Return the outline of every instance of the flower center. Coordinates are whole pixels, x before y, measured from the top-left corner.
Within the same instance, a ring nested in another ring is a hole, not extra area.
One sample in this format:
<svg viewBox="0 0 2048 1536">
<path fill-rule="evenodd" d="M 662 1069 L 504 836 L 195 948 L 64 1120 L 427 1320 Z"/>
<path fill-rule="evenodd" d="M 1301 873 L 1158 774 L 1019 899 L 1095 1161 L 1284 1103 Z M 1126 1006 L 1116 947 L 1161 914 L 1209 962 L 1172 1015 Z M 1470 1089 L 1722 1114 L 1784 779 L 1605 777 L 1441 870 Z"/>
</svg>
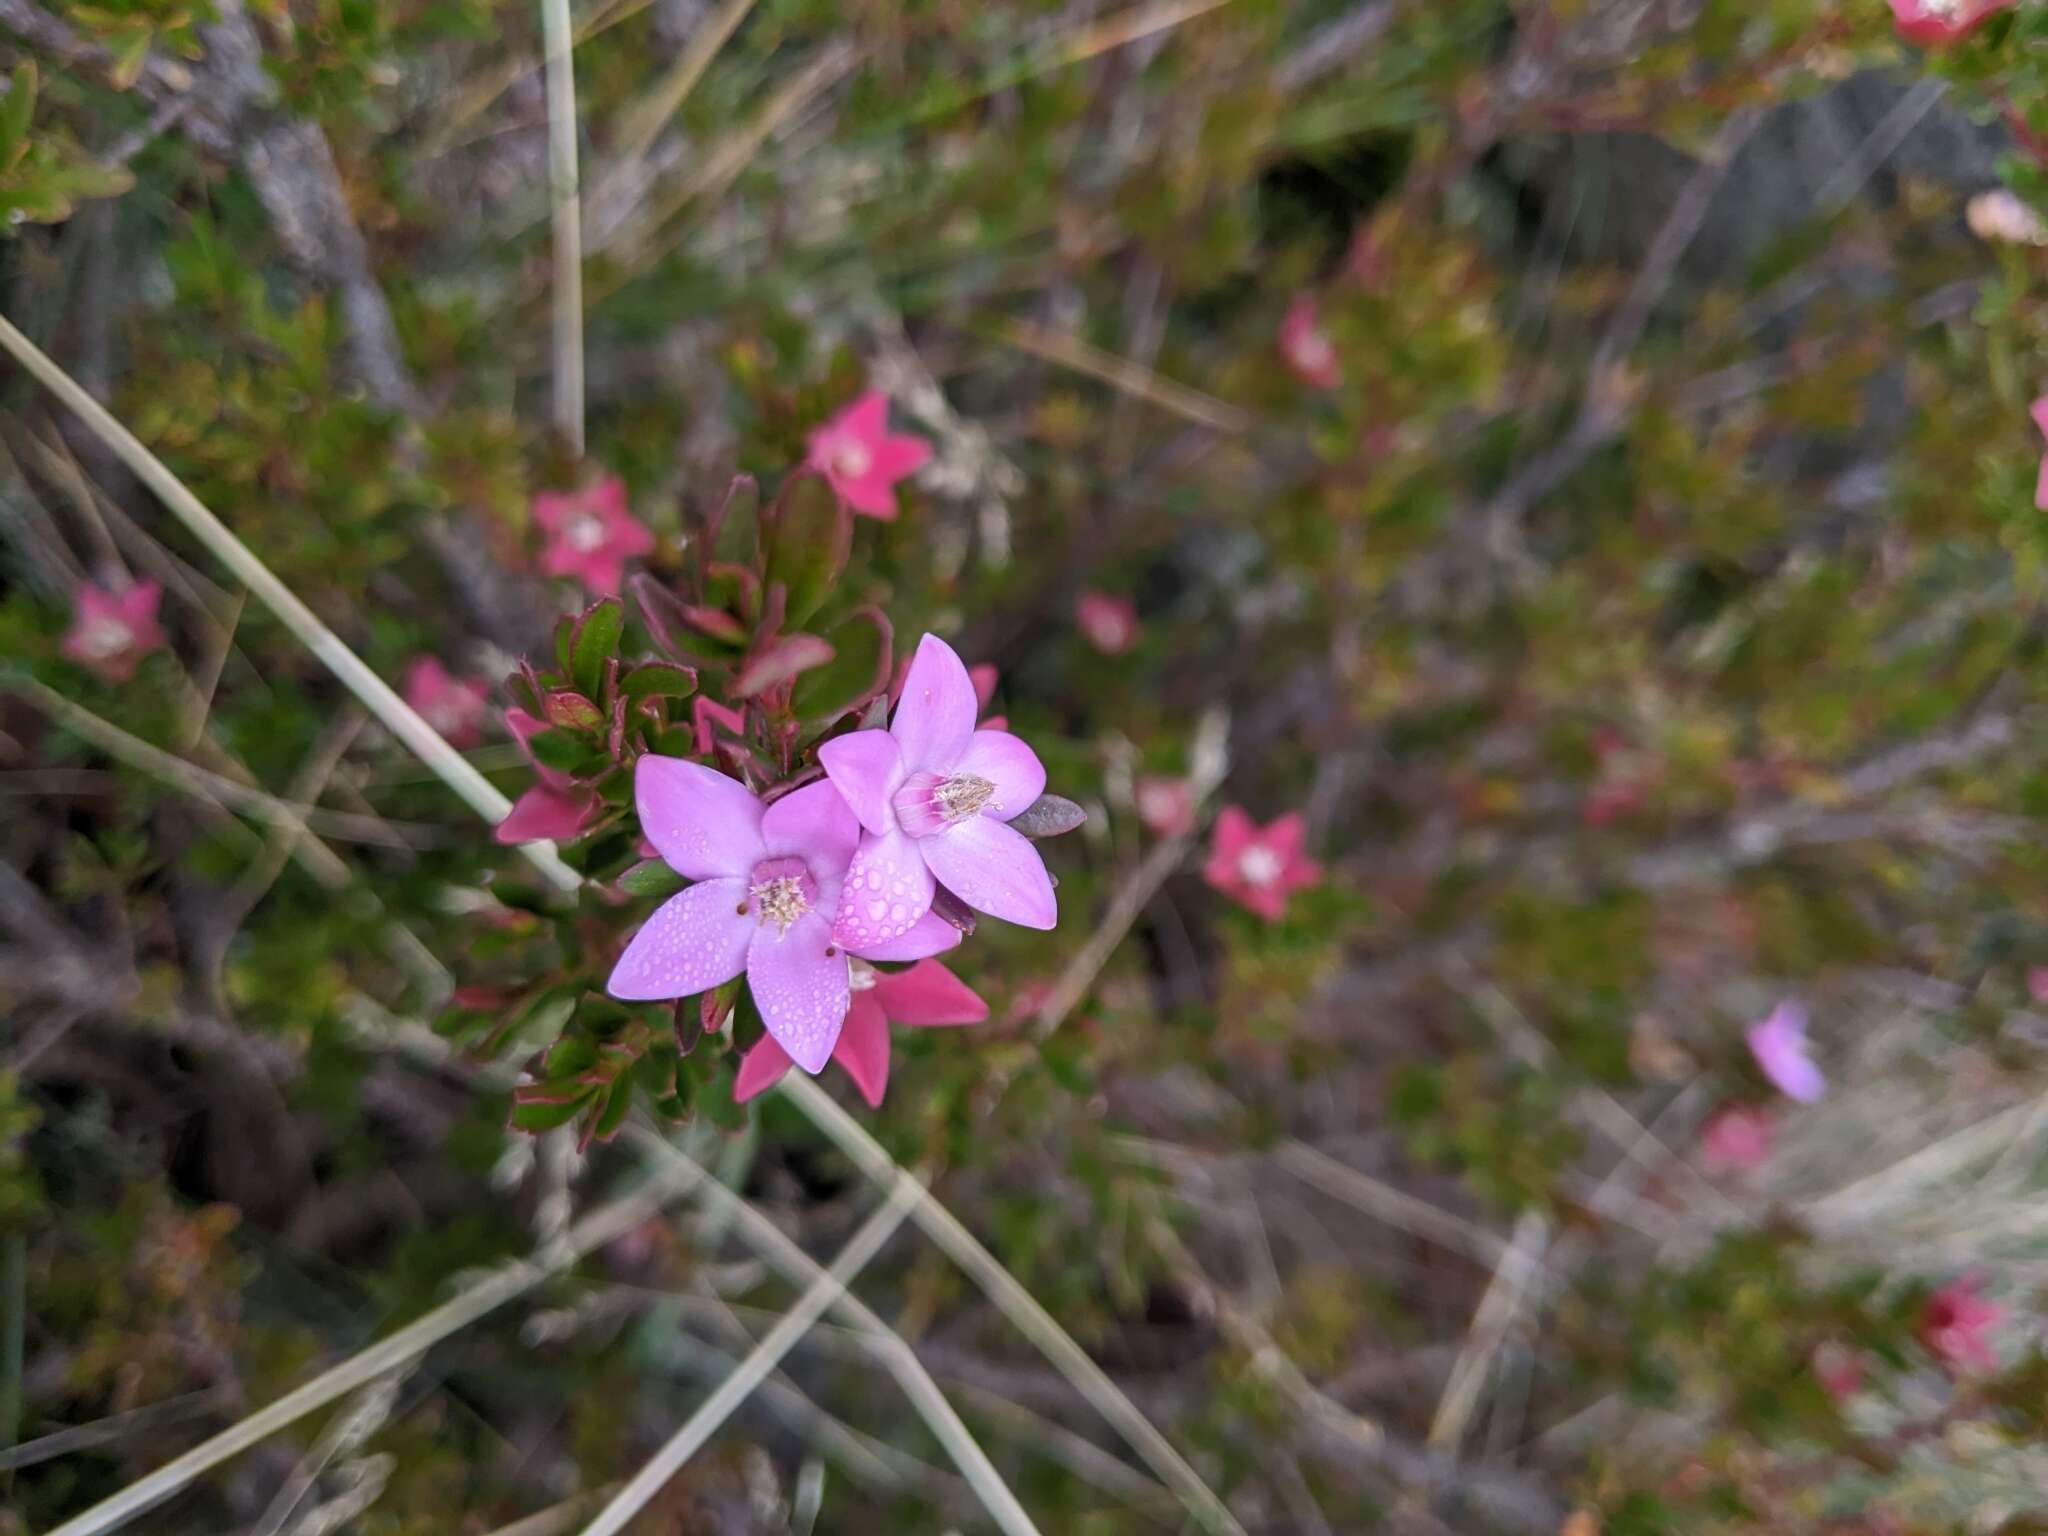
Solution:
<svg viewBox="0 0 2048 1536">
<path fill-rule="evenodd" d="M 874 989 L 880 978 L 879 974 L 871 964 L 857 957 L 849 956 L 849 985 L 852 992 L 858 993 Z"/>
<path fill-rule="evenodd" d="M 600 549 L 606 541 L 606 532 L 603 520 L 595 514 L 581 513 L 572 518 L 565 529 L 564 538 L 570 548 L 580 553 L 589 553 Z"/>
<path fill-rule="evenodd" d="M 858 479 L 868 474 L 873 466 L 872 454 L 866 444 L 858 441 L 848 441 L 839 446 L 833 456 L 833 465 L 836 473 L 843 478 Z"/>
<path fill-rule="evenodd" d="M 958 773 L 942 778 L 927 770 L 911 776 L 892 802 L 900 825 L 911 835 L 919 838 L 962 820 L 995 804 L 995 784 L 975 774 Z"/>
<path fill-rule="evenodd" d="M 812 910 L 818 893 L 815 881 L 801 860 L 787 857 L 761 861 L 755 868 L 750 878 L 749 902 L 764 925 L 774 925 L 779 938 L 799 919 Z"/>
<path fill-rule="evenodd" d="M 1273 850 L 1262 845 L 1254 845 L 1244 850 L 1239 856 L 1238 867 L 1240 875 L 1249 885 L 1260 887 L 1272 885 L 1279 879 L 1283 871 L 1282 859 Z"/>
<path fill-rule="evenodd" d="M 129 648 L 133 642 L 133 634 L 129 626 L 118 619 L 110 617 L 95 617 L 81 627 L 76 650 L 90 658 L 104 660 L 118 655 Z"/>
</svg>

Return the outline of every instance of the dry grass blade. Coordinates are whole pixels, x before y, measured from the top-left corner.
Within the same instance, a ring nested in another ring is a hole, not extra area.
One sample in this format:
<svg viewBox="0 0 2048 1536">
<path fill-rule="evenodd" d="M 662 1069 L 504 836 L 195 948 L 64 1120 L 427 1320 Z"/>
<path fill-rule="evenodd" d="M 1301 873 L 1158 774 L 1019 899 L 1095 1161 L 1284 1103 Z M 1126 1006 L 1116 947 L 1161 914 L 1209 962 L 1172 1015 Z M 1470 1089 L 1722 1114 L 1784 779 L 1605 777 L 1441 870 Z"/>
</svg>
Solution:
<svg viewBox="0 0 2048 1536">
<path fill-rule="evenodd" d="M 545 75 L 549 136 L 548 162 L 552 216 L 554 275 L 552 289 L 554 368 L 553 381 L 555 426 L 576 458 L 582 458 L 585 446 L 584 365 L 582 323 L 582 242 L 572 24 L 567 0 L 541 0 L 545 47 Z"/>
<path fill-rule="evenodd" d="M 9 321 L 0 316 L 0 347 L 69 406 L 187 527 L 398 739 L 430 766 L 485 821 L 495 826 L 510 809 L 510 803 L 383 680 L 362 661 L 128 430 Z M 551 843 L 533 843 L 520 850 L 558 888 L 567 892 L 580 886 L 580 877 L 562 861 Z"/>
<path fill-rule="evenodd" d="M 555 1265 L 523 1260 L 469 1286 L 460 1294 L 385 1339 L 360 1352 L 48 1533 L 52 1536 L 101 1536 L 179 1491 L 202 1474 L 316 1410 L 376 1380 L 505 1303 L 529 1291 L 570 1262 L 616 1239 L 704 1178 L 694 1165 L 676 1163 L 656 1172 L 642 1188 L 581 1219 L 571 1230 Z"/>
<path fill-rule="evenodd" d="M 1528 1211 L 1518 1220 L 1511 1242 L 1477 1308 L 1466 1341 L 1454 1363 L 1426 1439 L 1431 1448 L 1454 1451 L 1480 1400 L 1481 1390 L 1492 1361 L 1519 1312 L 1530 1275 L 1539 1268 L 1550 1230 L 1547 1219 L 1538 1212 Z"/>
<path fill-rule="evenodd" d="M 667 122 L 676 115 L 716 55 L 754 5 L 754 0 L 728 0 L 715 14 L 699 22 L 685 49 L 644 99 L 623 115 L 617 134 L 621 164 L 630 163 L 644 154 Z"/>
<path fill-rule="evenodd" d="M 995 329 L 995 338 L 1028 353 L 1103 382 L 1198 425 L 1233 437 L 1249 431 L 1251 420 L 1243 410 L 1190 387 L 1166 379 L 1151 370 L 1071 336 L 1064 335 L 1015 319 Z"/>
</svg>

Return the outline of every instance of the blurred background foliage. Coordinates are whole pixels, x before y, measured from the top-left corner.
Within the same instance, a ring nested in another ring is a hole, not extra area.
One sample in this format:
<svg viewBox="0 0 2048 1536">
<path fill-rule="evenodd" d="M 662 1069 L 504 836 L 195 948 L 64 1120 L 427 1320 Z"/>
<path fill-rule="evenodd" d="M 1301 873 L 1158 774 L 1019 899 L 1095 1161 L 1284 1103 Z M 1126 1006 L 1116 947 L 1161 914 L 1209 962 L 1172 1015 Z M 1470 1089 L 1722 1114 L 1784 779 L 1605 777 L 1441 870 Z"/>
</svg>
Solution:
<svg viewBox="0 0 2048 1536">
<path fill-rule="evenodd" d="M 1934 52 L 1906 46 L 1882 0 L 589 1 L 576 5 L 590 462 L 549 429 L 551 256 L 540 11 L 472 0 L 0 0 L 3 312 L 106 404 L 374 669 L 395 683 L 417 655 L 500 684 L 583 597 L 537 575 L 533 496 L 617 473 L 669 579 L 736 472 L 777 487 L 819 423 L 869 386 L 937 450 L 889 523 L 862 519 L 832 602 L 949 637 L 1090 821 L 1048 849 L 1063 919 L 1050 936 L 986 923 L 960 969 L 993 1007 L 985 1026 L 898 1036 L 891 1095 L 869 1121 L 1168 1434 L 1250 1531 L 2023 1531 L 2048 1510 L 2038 1327 L 2048 936 L 2041 851 L 2048 523 L 2034 503 L 2043 369 L 2048 7 L 2025 0 Z M 615 1039 L 628 1013 L 566 984 L 515 1019 L 495 989 L 602 966 L 644 904 L 612 887 L 630 838 L 569 853 L 601 881 L 564 909 L 51 398 L 10 369 L 0 419 L 0 1531 L 43 1530 L 430 1305 L 631 1178 L 633 1150 L 511 1131 L 510 1082 L 556 1040 Z M 712 1219 L 648 1224 L 428 1357 L 387 1395 L 296 1426 L 134 1523 L 137 1530 L 489 1532 L 630 1475 L 790 1296 Z M 970 1529 L 983 1517 L 869 1359 L 809 1346 L 642 1517 L 646 1532 Z M 915 1345 L 1047 1532 L 1183 1530 L 1186 1516 L 936 1251 L 899 1239 L 860 1289 Z M 730 1051 L 696 1046 L 688 1143 L 815 1253 L 837 1246 L 868 1200 L 856 1170 L 780 1098 L 729 1106 Z M 1272 923 L 1232 905 L 1136 813 L 1134 781 L 1193 772 L 1204 710 L 1228 718 L 1229 776 L 1201 811 L 1301 812 L 1324 877 Z M 159 580 L 166 644 L 113 684 L 59 650 L 81 581 Z M 1776 1095 L 1742 1033 L 1784 996 L 1804 1001 L 1829 1093 L 1809 1107 Z M 1995 1369 L 1956 1372 L 1925 1324 L 1931 1299 L 1966 1277 L 2004 1308 Z M 1336 353 L 1332 388 L 1290 369 L 1279 338 L 1304 299 Z M 1768 1155 L 1725 1167 L 1701 1136 L 1732 1105 L 1762 1117 Z M 1134 604 L 1135 643 L 1105 656 L 1075 619 L 1085 592 Z M 514 796 L 533 776 L 495 714 L 471 760 Z M 319 806 L 322 859 L 261 810 Z"/>
</svg>

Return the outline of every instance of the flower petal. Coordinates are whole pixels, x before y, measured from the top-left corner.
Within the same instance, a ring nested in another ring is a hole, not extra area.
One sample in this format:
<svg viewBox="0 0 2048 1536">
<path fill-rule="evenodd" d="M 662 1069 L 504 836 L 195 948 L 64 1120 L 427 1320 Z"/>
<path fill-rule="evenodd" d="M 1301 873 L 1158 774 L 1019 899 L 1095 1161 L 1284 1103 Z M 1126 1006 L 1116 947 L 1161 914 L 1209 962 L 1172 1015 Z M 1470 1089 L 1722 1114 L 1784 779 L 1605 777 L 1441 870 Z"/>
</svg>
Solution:
<svg viewBox="0 0 2048 1536">
<path fill-rule="evenodd" d="M 749 940 L 761 928 L 755 918 L 738 910 L 748 899 L 744 879 L 730 878 L 703 881 L 684 890 L 660 906 L 630 942 L 605 985 L 612 997 L 628 1001 L 652 1001 L 691 996 L 728 981 L 746 965 Z"/>
<path fill-rule="evenodd" d="M 841 497 L 852 511 L 886 521 L 893 521 L 899 513 L 895 494 L 889 482 L 872 473 L 855 478 L 834 474 L 827 474 Z"/>
<path fill-rule="evenodd" d="M 863 730 L 835 738 L 818 747 L 818 756 L 830 779 L 866 830 L 879 836 L 895 830 L 897 824 L 890 802 L 906 775 L 895 737 L 887 730 Z"/>
<path fill-rule="evenodd" d="M 575 838 L 599 810 L 600 802 L 594 792 L 574 787 L 563 788 L 544 782 L 532 786 L 521 795 L 494 831 L 495 840 L 501 844 L 515 845 L 544 840 L 565 841 Z"/>
<path fill-rule="evenodd" d="M 831 1056 L 848 1074 L 870 1108 L 879 1108 L 887 1086 L 890 1055 L 888 1020 L 883 1010 L 870 995 L 862 994 L 852 999 Z"/>
<path fill-rule="evenodd" d="M 834 921 L 834 937 L 851 952 L 866 956 L 877 947 L 903 939 L 929 912 L 934 894 L 933 876 L 920 851 L 920 843 L 899 830 L 881 837 L 864 837 L 846 875 Z"/>
<path fill-rule="evenodd" d="M 995 794 L 982 813 L 1006 822 L 1021 814 L 1044 793 L 1047 774 L 1033 750 L 1021 739 L 1005 731 L 983 729 L 973 732 L 966 748 L 955 763 L 951 772 L 975 775 L 995 784 Z"/>
<path fill-rule="evenodd" d="M 934 912 L 929 911 L 900 938 L 852 951 L 865 959 L 884 962 L 894 962 L 918 960 L 956 948 L 965 938 L 961 930 Z"/>
<path fill-rule="evenodd" d="M 891 1022 L 913 1027 L 929 1027 L 974 1024 L 987 1019 L 989 1011 L 986 1003 L 944 966 L 928 958 L 904 972 L 880 975 L 871 994 Z"/>
<path fill-rule="evenodd" d="M 733 1099 L 736 1104 L 747 1102 L 778 1082 L 791 1066 L 790 1056 L 772 1038 L 763 1036 L 743 1057 L 734 1084 Z"/>
<path fill-rule="evenodd" d="M 852 402 L 833 420 L 832 425 L 866 443 L 872 444 L 880 441 L 887 432 L 887 395 L 880 390 L 868 390 Z"/>
<path fill-rule="evenodd" d="M 802 858 L 816 880 L 841 874 L 853 857 L 861 835 L 860 823 L 840 791 L 828 780 L 814 782 L 781 797 L 765 809 L 760 818 L 760 840 L 767 857 L 793 855 Z"/>
<path fill-rule="evenodd" d="M 931 460 L 933 449 L 924 438 L 910 435 L 898 435 L 886 438 L 873 450 L 872 473 L 890 483 L 909 477 Z"/>
<path fill-rule="evenodd" d="M 694 880 L 747 875 L 763 855 L 763 811 L 756 797 L 734 779 L 694 762 L 649 754 L 640 759 L 635 772 L 635 798 L 642 829 L 675 872 Z"/>
<path fill-rule="evenodd" d="M 768 1031 L 803 1070 L 815 1076 L 830 1057 L 846 1013 L 850 997 L 849 969 L 844 951 L 833 942 L 830 925 L 822 914 L 814 910 L 797 919 L 784 933 L 764 922 L 756 927 L 746 958 L 749 987 Z"/>
<path fill-rule="evenodd" d="M 1006 825 L 984 815 L 972 815 L 920 841 L 920 850 L 935 877 L 969 906 L 1003 920 L 1042 930 L 1055 927 L 1057 912 L 1053 889 L 1042 859 L 1030 841 Z"/>
<path fill-rule="evenodd" d="M 968 746 L 978 711 L 974 689 L 964 664 L 947 643 L 928 633 L 921 640 L 906 679 L 890 730 L 900 749 L 905 773 L 928 769 L 944 773 Z"/>
</svg>

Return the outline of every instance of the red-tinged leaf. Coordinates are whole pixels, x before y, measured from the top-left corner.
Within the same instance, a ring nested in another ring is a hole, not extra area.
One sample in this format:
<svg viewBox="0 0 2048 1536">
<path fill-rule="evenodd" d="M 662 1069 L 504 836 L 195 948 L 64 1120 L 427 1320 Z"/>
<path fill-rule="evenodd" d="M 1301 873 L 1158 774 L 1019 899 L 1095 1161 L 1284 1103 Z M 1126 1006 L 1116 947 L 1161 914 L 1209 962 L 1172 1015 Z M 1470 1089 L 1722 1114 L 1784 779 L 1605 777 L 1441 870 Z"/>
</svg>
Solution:
<svg viewBox="0 0 2048 1536">
<path fill-rule="evenodd" d="M 757 553 L 759 487 L 753 476 L 742 474 L 734 477 L 718 510 L 706 518 L 706 535 L 701 546 L 713 559 L 742 564 L 751 564 Z"/>
<path fill-rule="evenodd" d="M 698 633 L 737 647 L 745 644 L 748 638 L 748 631 L 742 623 L 725 609 L 693 605 L 684 609 L 683 616 L 689 627 Z"/>
<path fill-rule="evenodd" d="M 586 732 L 601 728 L 605 723 L 604 716 L 591 700 L 579 693 L 567 690 L 558 690 L 548 694 L 543 703 L 543 713 L 550 725 L 576 732 Z"/>
<path fill-rule="evenodd" d="M 831 644 L 818 636 L 800 633 L 783 636 L 755 653 L 740 670 L 734 682 L 734 695 L 743 698 L 751 698 L 772 687 L 789 682 L 802 673 L 832 661 L 835 653 Z"/>
<path fill-rule="evenodd" d="M 711 728 L 715 724 L 723 727 L 736 737 L 744 737 L 746 729 L 745 710 L 736 711 L 720 704 L 704 695 L 699 695 L 692 700 L 692 716 L 695 738 L 696 755 L 709 756 L 716 741 Z"/>
<path fill-rule="evenodd" d="M 853 516 L 821 474 L 801 468 L 785 478 L 774 505 L 764 514 L 762 530 L 765 581 L 781 584 L 785 592 L 785 622 L 800 626 L 822 605 L 844 573 L 853 541 Z"/>
<path fill-rule="evenodd" d="M 647 572 L 638 572 L 627 578 L 626 586 L 643 621 L 658 647 L 672 656 L 690 653 L 678 641 L 678 635 L 687 629 L 684 601 Z"/>
<path fill-rule="evenodd" d="M 620 692 L 628 699 L 641 700 L 658 697 L 682 698 L 695 694 L 697 687 L 696 669 L 674 663 L 659 661 L 644 661 L 624 674 L 620 681 Z"/>
</svg>

